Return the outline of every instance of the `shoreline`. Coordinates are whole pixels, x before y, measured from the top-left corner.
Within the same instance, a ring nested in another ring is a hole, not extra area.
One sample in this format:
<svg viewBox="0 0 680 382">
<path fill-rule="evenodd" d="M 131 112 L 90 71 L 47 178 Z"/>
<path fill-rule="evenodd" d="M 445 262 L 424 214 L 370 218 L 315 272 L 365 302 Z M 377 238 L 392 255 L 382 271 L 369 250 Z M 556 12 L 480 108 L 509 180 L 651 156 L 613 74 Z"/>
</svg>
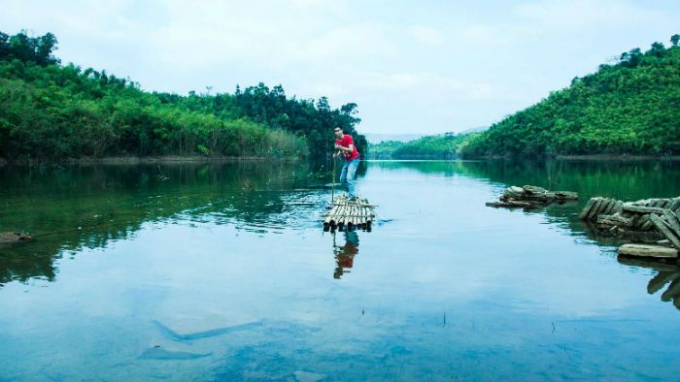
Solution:
<svg viewBox="0 0 680 382">
<path fill-rule="evenodd" d="M 212 157 L 190 156 L 162 156 L 158 157 L 115 157 L 93 158 L 72 158 L 52 160 L 39 160 L 35 159 L 23 160 L 19 160 L 10 162 L 0 158 L 0 166 L 16 165 L 17 166 L 32 166 L 42 164 L 66 164 L 70 165 L 91 164 L 106 164 L 104 165 L 117 164 L 135 165 L 139 164 L 184 163 L 213 163 L 249 161 L 268 162 L 289 162 L 301 160 L 301 158 L 292 157 L 282 158 L 263 157 L 255 156 L 231 157 Z"/>
<path fill-rule="evenodd" d="M 524 160 L 541 161 L 554 160 L 577 161 L 665 161 L 680 161 L 680 155 L 667 156 L 663 155 L 630 155 L 600 154 L 589 154 L 587 155 L 557 155 L 553 157 L 536 158 L 526 157 L 497 156 L 463 157 L 449 158 L 443 157 L 439 158 L 430 156 L 415 156 L 407 158 L 366 158 L 369 160 L 391 160 L 395 161 L 434 160 L 444 161 L 463 160 Z"/>
<path fill-rule="evenodd" d="M 657 160 L 680 161 L 680 155 L 669 156 L 661 155 L 625 155 L 603 154 L 593 154 L 589 155 L 558 155 L 551 159 L 566 160 L 591 160 L 614 161 L 625 161 L 648 160 Z"/>
</svg>

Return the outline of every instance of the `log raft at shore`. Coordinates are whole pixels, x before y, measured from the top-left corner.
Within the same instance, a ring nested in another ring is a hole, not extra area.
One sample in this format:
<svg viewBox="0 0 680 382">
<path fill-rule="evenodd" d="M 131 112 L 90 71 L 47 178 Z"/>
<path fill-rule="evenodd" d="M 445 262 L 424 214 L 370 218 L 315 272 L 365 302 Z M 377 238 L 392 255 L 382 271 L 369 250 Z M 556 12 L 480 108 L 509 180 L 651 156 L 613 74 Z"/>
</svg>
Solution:
<svg viewBox="0 0 680 382">
<path fill-rule="evenodd" d="M 650 237 L 656 241 L 655 245 L 635 244 L 624 244 L 618 251 L 620 256 L 628 256 L 651 257 L 661 259 L 677 259 L 680 248 L 680 197 L 674 198 L 665 198 L 647 199 L 631 202 L 625 202 L 611 198 L 599 197 L 592 197 L 578 216 L 588 224 L 594 224 L 598 230 L 612 232 L 627 237 Z"/>
<path fill-rule="evenodd" d="M 324 231 L 334 230 L 336 229 L 341 230 L 345 229 L 349 231 L 356 229 L 370 231 L 375 217 L 374 205 L 369 204 L 368 200 L 359 198 L 350 198 L 342 195 L 335 198 L 333 205 L 325 218 L 323 223 Z"/>
<path fill-rule="evenodd" d="M 575 192 L 567 191 L 550 191 L 544 188 L 536 186 L 526 185 L 522 187 L 514 186 L 508 187 L 500 197 L 498 202 L 487 202 L 486 205 L 492 207 L 519 208 L 537 208 L 542 207 L 554 202 L 562 203 L 568 201 L 577 200 L 579 195 Z"/>
</svg>

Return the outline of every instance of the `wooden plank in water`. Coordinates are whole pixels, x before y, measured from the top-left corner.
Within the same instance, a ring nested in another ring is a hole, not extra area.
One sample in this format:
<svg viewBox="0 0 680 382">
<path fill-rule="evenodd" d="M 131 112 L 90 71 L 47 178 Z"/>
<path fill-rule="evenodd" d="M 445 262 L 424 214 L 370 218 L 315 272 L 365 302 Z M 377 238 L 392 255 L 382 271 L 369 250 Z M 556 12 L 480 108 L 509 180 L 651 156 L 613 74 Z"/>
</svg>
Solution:
<svg viewBox="0 0 680 382">
<path fill-rule="evenodd" d="M 663 216 L 676 236 L 680 237 L 680 223 L 674 214 L 669 209 L 665 209 L 663 215 Z"/>
<path fill-rule="evenodd" d="M 600 214 L 597 219 L 597 223 L 600 224 L 610 226 L 615 226 L 632 227 L 633 225 L 634 218 L 629 218 L 623 217 L 619 215 L 608 215 Z"/>
<path fill-rule="evenodd" d="M 615 213 L 619 214 L 620 216 L 623 212 L 623 202 L 619 200 L 616 204 L 614 209 Z"/>
<path fill-rule="evenodd" d="M 648 213 L 647 215 L 643 215 L 646 216 L 646 220 L 642 223 L 641 228 L 642 231 L 649 231 L 653 226 L 653 224 L 651 220 L 649 219 L 650 215 Z"/>
<path fill-rule="evenodd" d="M 608 203 L 607 204 L 604 208 L 600 215 L 610 215 L 616 204 L 617 200 L 613 199 L 609 199 Z"/>
<path fill-rule="evenodd" d="M 633 205 L 624 203 L 622 209 L 623 207 L 623 211 L 633 212 L 636 213 L 645 214 L 650 213 L 663 214 L 663 209 L 654 207 L 646 207 Z"/>
<path fill-rule="evenodd" d="M 670 210 L 674 212 L 680 207 L 680 196 L 679 198 L 671 199 L 673 200 L 669 207 Z"/>
<path fill-rule="evenodd" d="M 659 231 L 661 233 L 677 248 L 680 248 L 680 239 L 668 228 L 667 223 L 656 215 L 650 213 L 650 219 L 654 225 Z"/>
<path fill-rule="evenodd" d="M 596 199 L 594 198 L 590 198 L 579 215 L 579 219 L 584 219 L 588 216 L 591 209 L 596 201 Z"/>
<path fill-rule="evenodd" d="M 605 214 L 609 207 L 614 205 L 616 201 L 614 199 L 610 198 L 606 198 L 605 201 L 600 207 L 597 213 L 596 218 L 600 215 Z"/>
<path fill-rule="evenodd" d="M 678 258 L 678 253 L 677 249 L 666 247 L 653 245 L 633 244 L 623 244 L 618 250 L 619 255 L 645 257 L 668 258 Z"/>
<path fill-rule="evenodd" d="M 587 220 L 592 220 L 596 217 L 599 210 L 602 205 L 602 204 L 606 202 L 606 199 L 605 199 L 599 197 L 595 198 L 597 199 L 595 203 L 592 207 L 587 216 Z"/>
<path fill-rule="evenodd" d="M 641 228 L 645 223 L 649 222 L 649 214 L 640 215 L 636 214 L 635 214 L 630 218 L 633 219 L 633 225 L 631 226 Z"/>
</svg>

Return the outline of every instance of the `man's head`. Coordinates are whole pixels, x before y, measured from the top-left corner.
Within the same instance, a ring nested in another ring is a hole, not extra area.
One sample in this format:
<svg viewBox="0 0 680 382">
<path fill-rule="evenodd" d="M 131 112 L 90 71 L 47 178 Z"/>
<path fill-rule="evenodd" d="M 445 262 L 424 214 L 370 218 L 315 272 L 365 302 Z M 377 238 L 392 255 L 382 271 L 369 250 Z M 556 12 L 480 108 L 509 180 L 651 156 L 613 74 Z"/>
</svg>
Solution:
<svg viewBox="0 0 680 382">
<path fill-rule="evenodd" d="M 334 130 L 335 137 L 339 139 L 343 137 L 343 132 L 341 128 L 339 127 L 335 127 Z"/>
</svg>

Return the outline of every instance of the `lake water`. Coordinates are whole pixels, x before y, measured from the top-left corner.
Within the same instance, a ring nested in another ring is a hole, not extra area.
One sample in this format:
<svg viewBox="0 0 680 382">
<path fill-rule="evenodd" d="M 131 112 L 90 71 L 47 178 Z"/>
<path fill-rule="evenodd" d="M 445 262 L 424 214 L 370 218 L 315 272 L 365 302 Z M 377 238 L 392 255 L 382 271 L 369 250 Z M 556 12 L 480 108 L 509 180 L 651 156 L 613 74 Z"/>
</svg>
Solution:
<svg viewBox="0 0 680 382">
<path fill-rule="evenodd" d="M 0 168 L 0 231 L 29 231 L 35 241 L 0 249 L 0 381 L 111 380 L 219 380 L 290 381 L 351 380 L 680 380 L 680 267 L 650 263 L 623 263 L 616 260 L 616 241 L 590 232 L 575 216 L 590 196 L 599 195 L 629 200 L 680 195 L 680 171 L 677 164 L 661 162 L 453 162 L 366 162 L 359 171 L 357 191 L 378 206 L 379 220 L 371 232 L 323 232 L 320 219 L 330 199 L 330 176 L 298 163 L 248 163 Z M 510 185 L 528 184 L 580 192 L 581 201 L 534 211 L 495 209 L 484 206 Z"/>
</svg>

